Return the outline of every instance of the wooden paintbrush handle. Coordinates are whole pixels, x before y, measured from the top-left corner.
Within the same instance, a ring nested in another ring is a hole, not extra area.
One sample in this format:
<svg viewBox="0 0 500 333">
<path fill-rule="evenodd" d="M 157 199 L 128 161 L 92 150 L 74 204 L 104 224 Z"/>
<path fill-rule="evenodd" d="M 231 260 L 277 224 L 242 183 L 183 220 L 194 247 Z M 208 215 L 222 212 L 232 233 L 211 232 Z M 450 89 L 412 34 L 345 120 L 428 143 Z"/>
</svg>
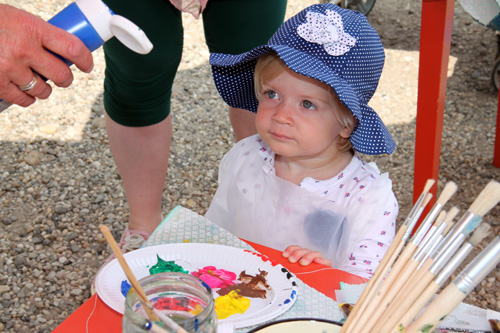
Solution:
<svg viewBox="0 0 500 333">
<path fill-rule="evenodd" d="M 352 332 L 361 332 L 365 331 L 365 327 L 370 320 L 373 316 L 374 312 L 376 312 L 386 294 L 393 284 L 397 279 L 400 273 L 413 253 L 416 247 L 413 243 L 409 243 L 404 249 L 392 268 L 392 269 L 378 291 L 368 303 L 369 303 L 365 309 L 351 326 L 352 328 Z"/>
<path fill-rule="evenodd" d="M 432 264 L 434 260 L 432 258 L 428 258 L 428 259 L 421 268 L 416 270 L 409 278 L 399 292 L 392 302 L 390 306 L 384 313 L 380 321 L 384 323 L 384 327 L 387 330 L 397 323 L 390 325 L 388 324 L 393 317 L 402 311 L 401 306 L 403 304 L 407 304 L 410 300 L 410 298 L 412 303 L 418 296 L 417 292 L 417 288 L 421 288 L 420 291 L 422 291 L 429 283 L 433 279 L 434 275 L 427 276 L 428 270 Z M 380 328 L 381 323 L 374 326 Z M 415 295 L 413 299 L 411 299 L 412 295 Z"/>
<path fill-rule="evenodd" d="M 453 311 L 466 296 L 467 294 L 459 290 L 454 283 L 450 283 L 438 296 L 411 325 L 407 331 L 407 333 L 426 332 L 432 332 L 434 328 L 438 326 L 441 321 Z"/>
<path fill-rule="evenodd" d="M 128 279 L 131 285 L 134 289 L 142 305 L 150 320 L 157 321 L 159 322 L 160 320 L 154 311 L 147 297 L 135 276 L 126 262 L 121 251 L 119 247 L 107 226 L 101 224 L 100 228 L 110 247 Z"/>
<path fill-rule="evenodd" d="M 432 281 L 435 275 L 428 271 L 426 271 L 417 281 L 413 281 L 404 292 L 400 293 L 390 306 L 385 312 L 384 315 L 375 327 L 374 331 L 381 332 L 390 332 L 391 328 L 398 324 L 399 319 L 404 315 L 414 302 Z"/>
<path fill-rule="evenodd" d="M 348 333 L 352 332 L 350 328 L 353 322 L 358 319 L 359 315 L 363 312 L 377 290 L 385 277 L 390 268 L 400 253 L 404 245 L 404 241 L 402 239 L 408 227 L 404 225 L 400 227 L 400 228 L 387 252 L 384 256 L 379 266 L 365 288 L 348 317 L 342 328 L 341 333 Z"/>
<path fill-rule="evenodd" d="M 388 308 L 398 294 L 405 283 L 410 277 L 417 267 L 419 263 L 414 260 L 410 260 L 405 267 L 400 273 L 398 277 L 394 282 L 390 288 L 382 299 L 377 308 L 365 326 L 368 333 L 372 331 L 370 330 L 379 322 L 383 314 Z"/>
<path fill-rule="evenodd" d="M 430 301 L 440 288 L 441 286 L 432 281 L 411 306 L 405 314 L 400 318 L 398 323 L 396 327 L 390 332 L 393 332 L 400 328 L 407 327 Z"/>
</svg>

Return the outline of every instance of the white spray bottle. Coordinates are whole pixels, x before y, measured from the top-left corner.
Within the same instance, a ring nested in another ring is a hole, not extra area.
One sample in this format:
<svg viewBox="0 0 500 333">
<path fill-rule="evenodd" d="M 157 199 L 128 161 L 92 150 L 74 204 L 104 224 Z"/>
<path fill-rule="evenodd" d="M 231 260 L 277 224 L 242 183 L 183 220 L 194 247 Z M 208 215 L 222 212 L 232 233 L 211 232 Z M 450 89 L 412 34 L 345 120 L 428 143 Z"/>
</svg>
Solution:
<svg viewBox="0 0 500 333">
<path fill-rule="evenodd" d="M 53 17 L 48 22 L 77 36 L 87 47 L 91 51 L 96 50 L 108 40 L 115 37 L 128 48 L 137 53 L 142 54 L 146 54 L 150 52 L 153 46 L 143 31 L 133 23 L 127 19 L 119 15 L 115 15 L 101 0 L 76 0 Z M 0 113 L 12 104 L 0 98 Z M 69 61 L 61 58 L 69 67 L 73 64 Z"/>
</svg>

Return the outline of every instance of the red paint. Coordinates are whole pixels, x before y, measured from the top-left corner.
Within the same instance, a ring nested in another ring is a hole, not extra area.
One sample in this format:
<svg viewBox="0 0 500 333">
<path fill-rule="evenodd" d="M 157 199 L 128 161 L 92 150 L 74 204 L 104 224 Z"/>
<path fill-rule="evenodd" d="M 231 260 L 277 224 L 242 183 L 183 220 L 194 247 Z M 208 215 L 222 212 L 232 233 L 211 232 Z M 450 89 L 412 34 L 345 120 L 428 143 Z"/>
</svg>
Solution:
<svg viewBox="0 0 500 333">
<path fill-rule="evenodd" d="M 246 250 L 243 251 L 246 252 L 256 256 L 260 257 L 262 261 L 266 262 L 270 262 L 270 263 L 273 267 L 278 265 L 279 264 L 275 261 L 266 256 L 259 253 L 256 253 L 252 251 Z"/>
</svg>

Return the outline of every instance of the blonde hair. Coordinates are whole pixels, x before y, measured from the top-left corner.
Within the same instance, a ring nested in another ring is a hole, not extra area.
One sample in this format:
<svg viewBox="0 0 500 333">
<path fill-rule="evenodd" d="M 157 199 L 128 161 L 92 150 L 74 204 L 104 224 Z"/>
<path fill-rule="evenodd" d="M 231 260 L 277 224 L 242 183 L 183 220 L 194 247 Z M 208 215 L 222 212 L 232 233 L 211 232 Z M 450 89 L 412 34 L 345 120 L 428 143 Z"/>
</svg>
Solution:
<svg viewBox="0 0 500 333">
<path fill-rule="evenodd" d="M 280 74 L 284 70 L 288 68 L 283 61 L 275 52 L 272 51 L 259 57 L 256 64 L 254 72 L 254 80 L 255 94 L 258 100 L 260 98 L 263 82 L 271 80 Z M 331 95 L 339 102 L 340 108 L 336 115 L 339 121 L 345 128 L 349 128 L 352 132 L 357 122 L 356 119 L 348 108 L 340 100 L 332 87 L 328 85 Z M 338 144 L 339 151 L 345 151 L 354 150 L 349 138 L 339 137 Z M 276 64 L 279 66 L 271 66 L 271 64 Z"/>
</svg>

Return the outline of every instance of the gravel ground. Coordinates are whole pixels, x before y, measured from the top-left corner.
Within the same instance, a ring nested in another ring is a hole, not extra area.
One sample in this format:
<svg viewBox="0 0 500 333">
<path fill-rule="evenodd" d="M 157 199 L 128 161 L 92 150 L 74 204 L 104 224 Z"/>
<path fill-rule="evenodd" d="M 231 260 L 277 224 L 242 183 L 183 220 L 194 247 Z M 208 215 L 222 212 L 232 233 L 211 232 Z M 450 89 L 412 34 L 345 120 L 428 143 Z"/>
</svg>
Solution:
<svg viewBox="0 0 500 333">
<path fill-rule="evenodd" d="M 92 74 L 84 74 L 74 70 L 75 82 L 69 89 L 55 88 L 51 98 L 24 109 L 15 106 L 0 114 L 0 230 L 3 236 L 0 245 L 0 331 L 51 331 L 90 296 L 90 283 L 102 260 L 108 255 L 107 246 L 97 227 L 105 222 L 118 237 L 127 220 L 127 206 L 120 180 L 110 152 L 103 119 L 102 88 L 104 64 L 102 50 L 95 51 L 95 69 Z M 459 189 L 445 209 L 455 205 L 464 213 L 490 179 L 500 180 L 500 170 L 492 166 L 497 100 L 497 94 L 489 81 L 497 49 L 495 33 L 477 23 L 456 4 L 449 71 L 438 192 L 448 180 L 456 182 Z M 215 191 L 218 161 L 234 142 L 225 106 L 218 97 L 212 82 L 200 23 L 186 15 L 185 53 L 176 81 L 173 97 L 174 134 L 170 164 L 163 197 L 165 214 L 177 205 L 185 206 L 201 214 L 205 212 Z M 384 120 L 399 146 L 391 157 L 378 159 L 379 166 L 390 173 L 401 207 L 400 220 L 404 220 L 411 207 L 412 194 L 420 13 L 420 1 L 379 0 L 368 17 L 381 36 L 386 50 L 387 60 L 380 86 L 371 103 Z M 500 273 L 498 269 L 488 276 L 465 301 L 475 305 L 500 311 Z M 65 0 L 1 0 L 48 19 L 70 2 Z M 483 243 L 483 247 L 500 231 L 500 208 L 496 207 L 483 219 L 494 227 L 491 234 Z M 289 0 L 288 17 L 316 1 L 310 0 Z"/>
</svg>

